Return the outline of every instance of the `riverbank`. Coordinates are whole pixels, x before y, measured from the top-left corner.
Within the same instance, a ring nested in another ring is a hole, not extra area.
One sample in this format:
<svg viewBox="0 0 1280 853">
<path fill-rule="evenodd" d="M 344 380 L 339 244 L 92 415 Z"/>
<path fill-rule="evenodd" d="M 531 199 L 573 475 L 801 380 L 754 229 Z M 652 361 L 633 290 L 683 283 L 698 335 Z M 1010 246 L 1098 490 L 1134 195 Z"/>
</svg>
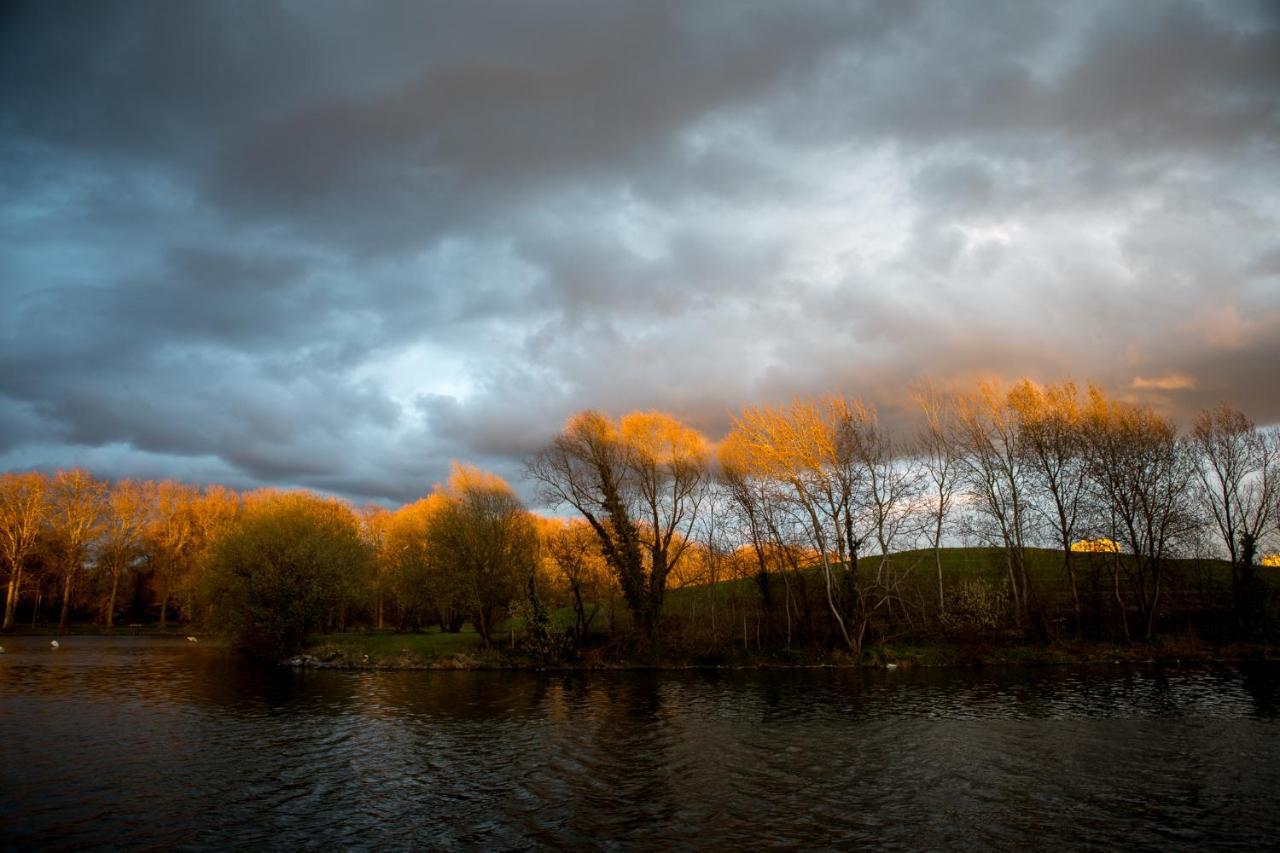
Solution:
<svg viewBox="0 0 1280 853">
<path fill-rule="evenodd" d="M 205 636 L 205 631 L 194 626 L 185 624 L 169 624 L 163 627 L 153 623 L 119 625 L 110 627 L 94 624 L 74 624 L 64 627 L 60 627 L 54 624 L 18 625 L 6 632 L 0 633 L 0 637 L 45 636 L 53 637 L 70 636 L 174 637 Z"/>
<path fill-rule="evenodd" d="M 572 660 L 546 661 L 511 647 L 481 648 L 473 634 L 341 634 L 318 637 L 304 653 L 284 661 L 285 665 L 303 668 L 368 670 L 630 670 L 842 668 L 965 668 L 995 666 L 1040 666 L 1094 664 L 1175 664 L 1255 661 L 1280 662 L 1280 647 L 1269 644 L 1230 643 L 1212 644 L 1186 639 L 1127 644 L 1077 642 L 1048 644 L 979 642 L 969 643 L 883 644 L 866 647 L 859 658 L 837 651 L 781 649 L 745 652 L 738 650 L 704 653 L 670 652 L 648 656 L 626 654 L 602 648 L 588 649 Z"/>
</svg>

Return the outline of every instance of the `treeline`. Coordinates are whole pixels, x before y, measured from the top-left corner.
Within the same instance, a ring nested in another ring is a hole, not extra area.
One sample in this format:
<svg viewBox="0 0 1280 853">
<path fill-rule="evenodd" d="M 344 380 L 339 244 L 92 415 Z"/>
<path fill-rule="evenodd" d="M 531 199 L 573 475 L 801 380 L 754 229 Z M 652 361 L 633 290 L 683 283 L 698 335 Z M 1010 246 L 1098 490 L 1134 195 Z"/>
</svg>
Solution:
<svg viewBox="0 0 1280 853">
<path fill-rule="evenodd" d="M 104 482 L 83 471 L 7 473 L 0 477 L 0 543 L 8 576 L 4 628 L 23 622 L 192 622 L 228 632 L 242 647 L 270 657 L 295 651 L 315 631 L 361 626 L 383 630 L 474 629 L 489 647 L 501 625 L 519 625 L 524 649 L 544 657 L 573 655 L 584 647 L 613 642 L 651 650 L 666 646 L 841 649 L 856 656 L 867 642 L 911 635 L 1003 632 L 1031 638 L 1148 639 L 1161 630 L 1202 630 L 1256 641 L 1270 633 L 1272 585 L 1264 577 L 1280 528 L 1280 437 L 1225 404 L 1201 413 L 1185 434 L 1160 413 L 1069 382 L 1044 386 L 1025 381 L 1006 388 L 989 383 L 957 394 L 919 387 L 917 424 L 892 428 L 864 401 L 839 397 L 745 408 L 717 447 L 692 427 L 665 413 L 633 412 L 615 420 L 595 411 L 579 412 L 525 468 L 545 505 L 573 514 L 569 520 L 531 514 L 503 479 L 461 464 L 428 497 L 393 512 L 296 491 L 237 492 L 170 482 Z M 948 545 L 986 545 L 984 571 L 952 577 Z"/>
<path fill-rule="evenodd" d="M 615 422 L 596 412 L 581 413 L 527 466 L 548 504 L 572 507 L 588 524 L 640 630 L 657 640 L 669 579 L 688 560 L 701 580 L 754 576 L 759 608 L 744 617 L 743 642 L 825 644 L 860 654 L 865 641 L 931 630 L 1011 629 L 1038 640 L 1066 636 L 1129 640 L 1152 637 L 1166 608 L 1170 570 L 1189 565 L 1205 570 L 1197 578 L 1180 577 L 1179 628 L 1205 627 L 1218 618 L 1213 562 L 1229 563 L 1230 634 L 1256 640 L 1268 627 L 1270 588 L 1259 581 L 1258 563 L 1277 564 L 1263 546 L 1273 546 L 1280 523 L 1280 432 L 1259 429 L 1245 415 L 1224 404 L 1200 414 L 1187 434 L 1150 407 L 1116 400 L 1097 388 L 1020 382 L 1008 388 L 992 383 L 948 394 L 926 384 L 915 391 L 919 417 L 915 428 L 889 428 L 868 402 L 838 397 L 743 409 L 714 454 L 698 432 L 666 415 L 634 412 Z M 945 545 L 958 541 L 983 545 L 998 557 L 1000 580 L 967 577 L 952 590 L 945 575 Z M 1045 549 L 1053 549 L 1058 563 L 1045 584 Z M 1069 628 L 1061 628 L 1062 588 L 1067 591 Z M 714 597 L 703 614 L 714 621 Z M 927 596 L 922 574 L 934 575 Z M 1205 618 L 1187 621 L 1189 608 Z"/>
</svg>

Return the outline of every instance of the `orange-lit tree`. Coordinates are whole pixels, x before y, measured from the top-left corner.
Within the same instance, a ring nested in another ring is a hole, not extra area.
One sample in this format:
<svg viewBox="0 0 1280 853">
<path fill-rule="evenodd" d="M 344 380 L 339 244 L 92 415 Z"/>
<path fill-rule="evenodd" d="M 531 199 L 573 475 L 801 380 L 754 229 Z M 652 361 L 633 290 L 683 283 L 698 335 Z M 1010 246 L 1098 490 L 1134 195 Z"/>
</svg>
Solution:
<svg viewBox="0 0 1280 853">
<path fill-rule="evenodd" d="M 939 618 L 946 618 L 946 600 L 943 574 L 942 543 L 959 488 L 960 471 L 958 455 L 954 441 L 953 404 L 929 381 L 915 388 L 914 396 L 923 418 L 923 424 L 917 438 L 916 450 L 923 473 L 924 491 L 927 497 L 928 521 L 922 528 L 934 554 Z"/>
<path fill-rule="evenodd" d="M 835 397 L 816 402 L 794 401 L 787 407 L 749 407 L 735 420 L 730 439 L 737 455 L 732 464 L 741 474 L 767 479 L 784 488 L 796 526 L 806 531 L 821 571 L 828 609 L 844 646 L 859 654 L 869 615 L 857 573 L 856 555 L 867 533 L 855 530 L 855 496 L 862 483 L 863 471 L 856 454 L 856 437 L 853 421 L 861 416 L 860 405 Z M 837 578 L 838 566 L 843 566 L 843 573 Z"/>
<path fill-rule="evenodd" d="M 1041 387 L 1026 380 L 1017 384 L 1009 393 L 1009 402 L 1017 418 L 1018 442 L 1027 462 L 1027 471 L 1032 491 L 1031 505 L 1052 533 L 1055 547 L 1061 549 L 1063 565 L 1072 593 L 1076 637 L 1080 638 L 1082 630 L 1082 609 L 1072 544 L 1076 541 L 1085 507 L 1086 488 L 1083 415 L 1076 386 L 1071 382 Z"/>
<path fill-rule="evenodd" d="M 53 540 L 59 553 L 63 584 L 59 628 L 65 628 L 68 622 L 74 584 L 87 559 L 89 548 L 99 535 L 106 508 L 107 484 L 94 478 L 87 470 L 76 469 L 56 471 L 51 483 L 51 508 L 49 523 Z"/>
<path fill-rule="evenodd" d="M 352 600 L 358 578 L 364 578 L 371 556 L 352 509 L 343 502 L 308 493 L 267 491 L 248 496 L 242 511 L 217 540 L 211 558 L 207 592 L 213 608 L 213 626 L 227 634 L 234 645 L 253 656 L 275 661 L 302 648 L 308 634 L 333 621 L 334 614 Z"/>
<path fill-rule="evenodd" d="M 196 488 L 172 481 L 163 481 L 156 484 L 149 494 L 153 505 L 144 532 L 144 544 L 149 556 L 159 609 L 159 623 L 161 627 L 166 625 L 171 596 L 193 569 L 197 546 L 197 531 L 195 506 L 200 493 Z"/>
<path fill-rule="evenodd" d="M 0 476 L 0 554 L 8 566 L 8 580 L 3 623 L 4 631 L 13 627 L 20 590 L 25 562 L 34 550 L 42 527 L 49 512 L 48 479 L 41 473 L 32 471 L 23 473 L 6 473 Z"/>
<path fill-rule="evenodd" d="M 438 486 L 436 492 L 443 499 L 438 509 L 429 516 L 427 543 L 434 570 L 452 579 L 463 593 L 472 624 L 486 648 L 492 647 L 493 633 L 500 612 L 509 608 L 536 572 L 539 554 L 536 523 L 509 485 L 501 477 L 470 466 L 454 463 L 447 485 Z"/>
<path fill-rule="evenodd" d="M 981 529 L 985 539 L 1003 550 L 1014 612 L 1018 622 L 1024 625 L 1039 617 L 1031 576 L 1027 568 L 1027 542 L 1032 521 L 1027 473 L 1028 465 L 1016 414 L 1009 404 L 1006 392 L 995 382 L 983 381 L 974 392 L 957 395 L 953 436 L 966 489 L 981 520 L 987 522 Z"/>
<path fill-rule="evenodd" d="M 580 513 L 598 537 L 605 560 L 615 575 L 636 625 L 646 637 L 655 639 L 670 574 L 687 549 L 710 473 L 708 443 L 700 433 L 671 416 L 655 412 L 632 412 L 615 423 L 596 411 L 584 411 L 572 417 L 558 436 L 529 462 L 526 472 L 539 484 L 542 499 L 552 506 L 570 505 Z"/>
<path fill-rule="evenodd" d="M 547 519 L 542 526 L 544 550 L 566 588 L 575 615 L 574 636 L 578 646 L 584 642 L 600 609 L 601 602 L 611 594 L 607 567 L 604 562 L 597 536 L 585 520 L 566 521 L 558 519 Z"/>
<path fill-rule="evenodd" d="M 113 627 L 121 579 L 143 555 L 143 535 L 152 514 L 154 484 L 123 480 L 114 484 L 108 493 L 107 512 L 98 546 L 98 564 L 109 574 L 110 590 L 104 612 L 106 627 Z"/>
<path fill-rule="evenodd" d="M 1178 540 L 1194 531 L 1196 523 L 1190 486 L 1194 476 L 1194 461 L 1188 444 L 1180 439 L 1173 424 L 1150 408 L 1110 400 L 1097 389 L 1091 387 L 1085 415 L 1087 473 L 1094 493 L 1114 520 L 1115 536 L 1131 555 L 1126 561 L 1115 555 L 1116 565 L 1126 567 L 1138 605 L 1144 639 L 1151 637 L 1162 590 L 1165 566 Z"/>
</svg>

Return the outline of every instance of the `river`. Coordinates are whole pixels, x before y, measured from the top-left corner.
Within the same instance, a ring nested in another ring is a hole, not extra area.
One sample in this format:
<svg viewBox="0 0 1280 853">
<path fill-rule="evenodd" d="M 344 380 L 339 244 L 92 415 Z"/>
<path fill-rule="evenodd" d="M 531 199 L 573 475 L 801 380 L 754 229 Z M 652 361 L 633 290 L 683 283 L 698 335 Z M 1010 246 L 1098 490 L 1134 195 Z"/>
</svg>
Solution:
<svg viewBox="0 0 1280 853">
<path fill-rule="evenodd" d="M 268 670 L 248 666 L 219 648 L 169 639 L 67 637 L 52 651 L 47 638 L 4 638 L 0 670 L 0 845 L 6 849 L 733 849 L 1074 849 L 1104 847 L 1153 850 L 1272 847 L 1280 826 L 1280 670 L 1260 666 L 991 668 L 980 670 L 516 673 L 508 672 L 359 672 Z"/>
</svg>

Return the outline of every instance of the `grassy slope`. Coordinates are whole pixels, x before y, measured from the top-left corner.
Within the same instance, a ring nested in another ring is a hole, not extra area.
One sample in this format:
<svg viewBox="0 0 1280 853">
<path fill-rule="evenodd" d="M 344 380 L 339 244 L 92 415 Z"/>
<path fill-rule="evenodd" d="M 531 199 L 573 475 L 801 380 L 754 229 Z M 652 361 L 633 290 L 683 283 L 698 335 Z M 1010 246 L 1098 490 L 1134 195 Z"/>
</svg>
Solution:
<svg viewBox="0 0 1280 853">
<path fill-rule="evenodd" d="M 1250 647 L 1207 649 L 1191 641 L 1164 642 L 1153 646 L 1126 647 L 1105 643 L 1066 643 L 1050 647 L 1026 645 L 1015 639 L 1008 642 L 961 646 L 943 643 L 878 645 L 868 647 L 861 663 L 873 665 L 895 662 L 904 665 L 970 665 L 978 663 L 1032 663 L 1232 657 L 1255 655 L 1258 651 Z M 433 630 L 416 634 L 359 633 L 335 634 L 317 638 L 311 653 L 336 665 L 361 666 L 464 668 L 534 664 L 510 656 L 510 640 L 513 630 L 518 638 L 524 625 L 515 618 L 498 627 L 496 648 L 488 653 L 481 649 L 479 636 L 468 627 L 456 635 Z M 712 595 L 724 606 L 737 599 L 753 600 L 757 593 L 753 579 L 732 579 L 716 584 L 673 589 L 668 595 L 665 613 L 676 618 L 705 618 Z M 1002 551 L 990 548 L 951 548 L 942 550 L 944 582 L 948 586 L 972 579 L 998 584 L 1006 577 Z M 1069 586 L 1062 570 L 1062 552 L 1031 548 L 1028 566 L 1039 598 L 1060 611 L 1069 606 Z M 930 604 L 936 594 L 936 570 L 933 551 L 912 551 L 891 555 L 896 566 L 909 574 L 904 588 Z M 1225 562 L 1172 561 L 1170 565 L 1170 599 L 1191 583 L 1209 577 L 1217 585 L 1229 584 L 1230 568 Z M 825 662 L 856 663 L 838 655 L 805 658 L 777 652 L 744 656 L 741 651 L 710 659 L 721 663 L 746 665 Z M 1077 555 L 1080 574 L 1110 572 L 1106 555 Z M 562 629 L 573 625 L 573 613 L 568 607 L 552 612 L 553 624 Z M 607 633 L 609 612 L 601 607 L 592 629 Z M 822 585 L 820 571 L 813 569 L 807 582 L 815 595 Z M 863 560 L 861 571 L 874 571 L 878 556 Z"/>
</svg>

